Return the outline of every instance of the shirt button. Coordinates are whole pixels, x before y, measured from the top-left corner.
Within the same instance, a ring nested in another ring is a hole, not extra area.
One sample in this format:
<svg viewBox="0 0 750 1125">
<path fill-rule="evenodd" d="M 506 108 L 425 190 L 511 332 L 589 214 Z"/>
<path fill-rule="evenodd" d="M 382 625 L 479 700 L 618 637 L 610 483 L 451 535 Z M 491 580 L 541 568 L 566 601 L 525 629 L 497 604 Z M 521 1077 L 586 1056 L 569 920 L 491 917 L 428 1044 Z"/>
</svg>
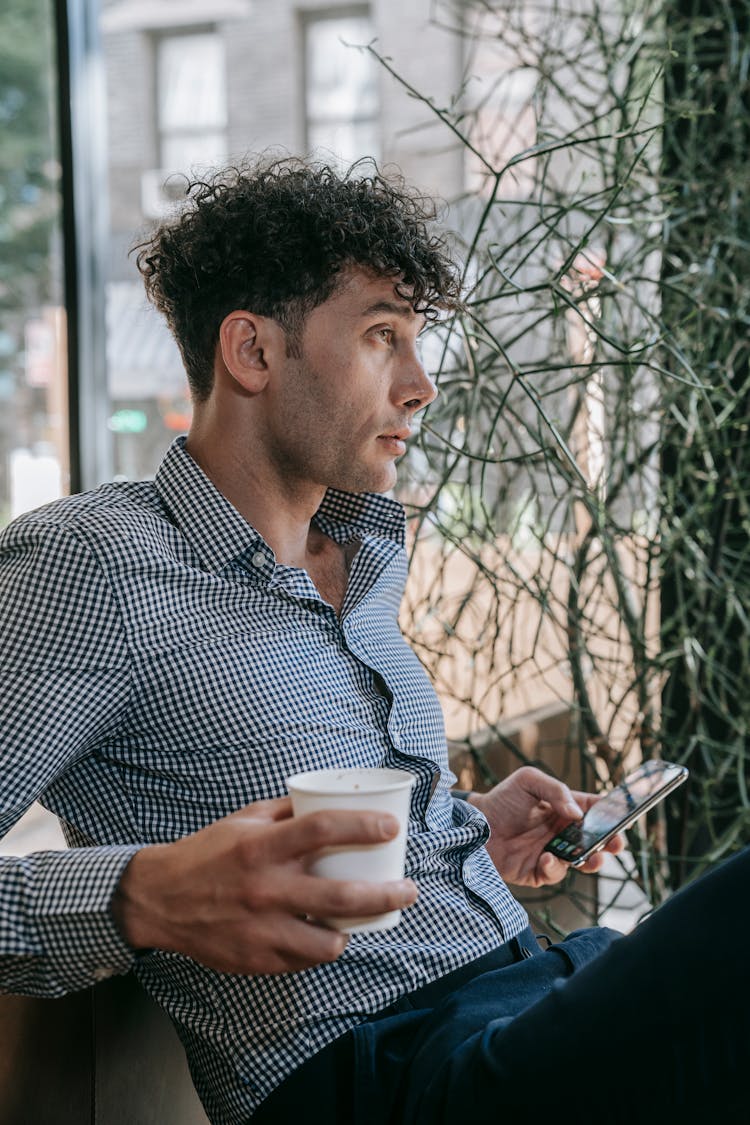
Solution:
<svg viewBox="0 0 750 1125">
<path fill-rule="evenodd" d="M 401 735 L 398 731 L 394 731 L 391 735 L 391 739 L 393 746 L 397 749 L 399 749 L 402 743 Z"/>
<path fill-rule="evenodd" d="M 92 974 L 93 978 L 96 982 L 101 982 L 111 977 L 115 974 L 115 970 L 107 967 L 100 967 L 93 970 Z"/>
<path fill-rule="evenodd" d="M 262 568 L 265 564 L 266 561 L 264 553 L 260 551 L 255 552 L 251 559 L 251 564 L 256 568 Z"/>
</svg>

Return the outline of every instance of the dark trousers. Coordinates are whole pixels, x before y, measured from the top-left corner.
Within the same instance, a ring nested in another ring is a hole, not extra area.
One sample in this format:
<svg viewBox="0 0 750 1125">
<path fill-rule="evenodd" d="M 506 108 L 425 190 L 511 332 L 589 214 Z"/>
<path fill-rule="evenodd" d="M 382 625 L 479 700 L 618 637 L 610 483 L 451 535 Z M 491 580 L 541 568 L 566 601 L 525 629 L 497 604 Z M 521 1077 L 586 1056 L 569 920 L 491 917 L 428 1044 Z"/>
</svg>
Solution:
<svg viewBox="0 0 750 1125">
<path fill-rule="evenodd" d="M 544 952 L 529 932 L 478 962 L 406 998 L 385 1013 L 356 1028 L 304 1064 L 261 1106 L 252 1125 L 278 1125 L 297 1120 L 313 1125 L 447 1125 L 471 1118 L 479 1122 L 598 1123 L 602 1125 L 694 1125 L 750 1125 L 750 982 L 744 940 L 750 924 L 750 850 L 746 850 L 679 892 L 625 938 L 604 929 L 581 930 Z"/>
</svg>

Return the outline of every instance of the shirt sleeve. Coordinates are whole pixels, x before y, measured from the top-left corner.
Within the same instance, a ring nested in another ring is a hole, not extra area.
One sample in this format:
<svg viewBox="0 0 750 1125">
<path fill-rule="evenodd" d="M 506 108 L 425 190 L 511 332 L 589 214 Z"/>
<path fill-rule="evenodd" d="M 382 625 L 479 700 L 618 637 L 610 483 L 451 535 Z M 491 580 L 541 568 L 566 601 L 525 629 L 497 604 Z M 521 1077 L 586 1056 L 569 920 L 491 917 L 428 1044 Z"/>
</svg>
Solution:
<svg viewBox="0 0 750 1125">
<path fill-rule="evenodd" d="M 52 782 L 116 728 L 127 705 L 129 690 L 129 660 L 121 618 L 107 580 L 93 554 L 75 533 L 45 521 L 41 511 L 13 523 L 0 540 L 0 838 Z M 129 968 L 135 955 L 120 936 L 109 907 L 123 870 L 140 845 L 75 849 L 0 859 L 0 991 L 58 996 Z"/>
<path fill-rule="evenodd" d="M 119 934 L 110 912 L 111 899 L 124 869 L 138 849 L 138 845 L 117 847 L 85 848 L 58 852 L 39 852 L 26 857 L 0 857 L 0 992 L 45 996 L 59 996 L 129 970 L 134 961 L 134 952 Z"/>
</svg>

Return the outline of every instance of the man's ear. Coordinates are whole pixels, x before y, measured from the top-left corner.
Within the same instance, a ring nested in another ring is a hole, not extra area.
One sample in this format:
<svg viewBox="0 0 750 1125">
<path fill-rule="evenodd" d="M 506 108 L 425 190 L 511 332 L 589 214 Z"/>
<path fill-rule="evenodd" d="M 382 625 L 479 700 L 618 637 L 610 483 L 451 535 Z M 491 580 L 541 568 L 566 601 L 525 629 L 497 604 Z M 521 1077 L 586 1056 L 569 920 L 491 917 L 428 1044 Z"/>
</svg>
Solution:
<svg viewBox="0 0 750 1125">
<path fill-rule="evenodd" d="M 283 330 L 279 324 L 270 318 L 255 315 L 246 311 L 234 311 L 225 318 L 220 327 L 219 346 L 221 358 L 228 373 L 247 391 L 252 394 L 260 392 L 266 385 L 270 372 L 281 356 L 287 354 Z"/>
</svg>

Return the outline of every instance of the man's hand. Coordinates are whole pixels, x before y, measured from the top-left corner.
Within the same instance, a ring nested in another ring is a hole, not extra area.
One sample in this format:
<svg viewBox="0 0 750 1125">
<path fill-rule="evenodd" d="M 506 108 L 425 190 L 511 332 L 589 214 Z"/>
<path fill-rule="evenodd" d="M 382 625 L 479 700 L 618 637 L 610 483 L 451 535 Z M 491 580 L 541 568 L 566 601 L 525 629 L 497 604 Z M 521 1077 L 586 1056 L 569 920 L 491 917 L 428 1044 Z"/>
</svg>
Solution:
<svg viewBox="0 0 750 1125">
<path fill-rule="evenodd" d="M 542 849 L 553 835 L 572 821 L 580 820 L 589 807 L 599 799 L 596 795 L 571 790 L 561 782 L 533 767 L 523 766 L 487 793 L 471 793 L 469 801 L 484 813 L 490 825 L 491 835 L 487 849 L 497 869 L 507 882 L 535 887 L 561 882 L 571 866 Z M 591 873 L 597 871 L 603 863 L 603 854 L 597 853 L 577 870 Z M 619 834 L 607 844 L 605 850 L 617 854 L 624 846 L 624 839 Z"/>
<path fill-rule="evenodd" d="M 397 835 L 398 820 L 382 813 L 319 812 L 293 819 L 289 797 L 253 804 L 171 844 L 149 846 L 136 853 L 123 874 L 113 902 L 114 917 L 125 939 L 135 948 L 155 948 L 179 952 L 219 971 L 247 974 L 283 973 L 334 960 L 344 951 L 349 936 L 315 924 L 314 918 L 368 916 L 412 905 L 418 895 L 415 885 L 408 880 L 384 884 L 336 881 L 312 876 L 306 872 L 306 858 L 324 847 L 381 843 Z"/>
</svg>

